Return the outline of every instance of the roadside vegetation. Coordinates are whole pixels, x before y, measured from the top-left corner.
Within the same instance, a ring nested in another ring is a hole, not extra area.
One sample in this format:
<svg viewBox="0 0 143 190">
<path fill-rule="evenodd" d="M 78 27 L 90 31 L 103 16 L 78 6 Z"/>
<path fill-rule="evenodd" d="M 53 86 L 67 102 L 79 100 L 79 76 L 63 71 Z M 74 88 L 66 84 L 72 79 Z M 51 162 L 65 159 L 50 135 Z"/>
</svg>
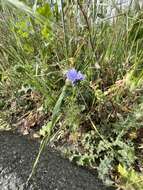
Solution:
<svg viewBox="0 0 143 190">
<path fill-rule="evenodd" d="M 41 138 L 41 145 L 38 158 L 35 163 L 36 164 L 42 150 L 47 143 L 61 151 L 67 157 L 72 161 L 78 164 L 98 171 L 98 176 L 107 185 L 114 185 L 117 189 L 130 190 L 139 190 L 143 189 L 143 110 L 143 10 L 137 0 L 133 2 L 126 8 L 117 5 L 113 0 L 109 7 L 109 1 L 101 2 L 82 0 L 63 1 L 27 0 L 20 1 L 16 0 L 0 0 L 0 11 L 0 130 L 17 130 L 24 135 L 29 135 L 33 138 Z"/>
</svg>

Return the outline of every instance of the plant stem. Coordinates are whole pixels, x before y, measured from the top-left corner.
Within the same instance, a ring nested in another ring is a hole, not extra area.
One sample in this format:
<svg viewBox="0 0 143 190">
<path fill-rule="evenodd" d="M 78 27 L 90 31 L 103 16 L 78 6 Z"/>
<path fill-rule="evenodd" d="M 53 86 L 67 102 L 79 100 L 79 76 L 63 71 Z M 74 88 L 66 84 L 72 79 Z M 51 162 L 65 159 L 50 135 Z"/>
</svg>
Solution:
<svg viewBox="0 0 143 190">
<path fill-rule="evenodd" d="M 61 8 L 62 22 L 63 27 L 64 39 L 64 44 L 65 48 L 64 46 L 65 51 L 66 61 L 68 58 L 68 47 L 67 40 L 66 29 L 65 22 L 64 13 L 63 4 L 63 0 L 61 0 Z"/>
</svg>

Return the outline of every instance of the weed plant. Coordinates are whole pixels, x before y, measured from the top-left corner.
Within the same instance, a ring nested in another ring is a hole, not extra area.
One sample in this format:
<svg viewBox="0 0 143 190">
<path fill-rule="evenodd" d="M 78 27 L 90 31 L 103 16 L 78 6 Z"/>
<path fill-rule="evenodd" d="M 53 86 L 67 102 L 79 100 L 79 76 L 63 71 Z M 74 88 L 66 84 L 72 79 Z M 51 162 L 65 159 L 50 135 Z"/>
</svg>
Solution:
<svg viewBox="0 0 143 190">
<path fill-rule="evenodd" d="M 108 185 L 115 185 L 119 188 L 140 190 L 143 188 L 141 172 L 142 170 L 142 164 L 140 150 L 143 150 L 142 141 L 143 136 L 142 129 L 142 67 L 143 53 L 142 49 L 143 39 L 143 13 L 138 1 L 133 1 L 125 8 L 121 7 L 114 1 L 97 2 L 96 0 L 90 1 L 70 0 L 66 1 L 62 0 L 53 1 L 37 0 L 33 1 L 1 0 L 0 9 L 0 106 L 0 118 L 7 113 L 8 118 L 7 122 L 11 125 L 17 126 L 18 118 L 24 117 L 29 111 L 40 112 L 47 116 L 39 132 L 43 138 L 40 151 L 34 166 L 35 167 L 41 152 L 47 142 L 54 144 L 72 160 L 81 165 L 89 167 L 93 169 L 97 169 L 99 177 Z M 84 75 L 85 79 L 74 84 L 67 80 L 67 71 L 75 69 Z M 26 98 L 28 94 L 30 95 L 30 100 Z M 138 168 L 136 163 L 141 163 Z M 6 116 L 0 122 L 3 123 Z"/>
</svg>

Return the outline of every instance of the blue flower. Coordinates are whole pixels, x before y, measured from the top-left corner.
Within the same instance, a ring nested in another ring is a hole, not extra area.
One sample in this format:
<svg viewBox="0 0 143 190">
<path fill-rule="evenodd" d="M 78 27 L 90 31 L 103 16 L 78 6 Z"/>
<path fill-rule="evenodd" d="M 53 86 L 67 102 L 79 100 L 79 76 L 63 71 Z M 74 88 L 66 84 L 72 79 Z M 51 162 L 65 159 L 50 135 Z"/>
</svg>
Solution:
<svg viewBox="0 0 143 190">
<path fill-rule="evenodd" d="M 68 72 L 66 74 L 67 79 L 71 81 L 73 83 L 71 84 L 76 84 L 76 82 L 80 81 L 85 79 L 85 77 L 81 72 L 76 70 L 76 69 L 73 68 L 73 69 L 68 70 Z"/>
</svg>

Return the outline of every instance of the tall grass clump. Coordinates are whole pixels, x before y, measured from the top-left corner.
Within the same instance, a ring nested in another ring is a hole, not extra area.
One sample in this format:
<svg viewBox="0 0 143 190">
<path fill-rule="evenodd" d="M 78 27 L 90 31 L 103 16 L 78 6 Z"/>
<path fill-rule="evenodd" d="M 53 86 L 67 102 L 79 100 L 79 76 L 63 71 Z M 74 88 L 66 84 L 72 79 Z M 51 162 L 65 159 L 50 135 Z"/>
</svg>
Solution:
<svg viewBox="0 0 143 190">
<path fill-rule="evenodd" d="M 136 181 L 141 181 L 142 177 L 140 173 L 142 162 L 139 147 L 142 147 L 142 120 L 138 118 L 142 109 L 142 66 L 143 14 L 139 1 L 129 1 L 128 6 L 122 5 L 114 1 L 99 2 L 94 0 L 90 2 L 86 0 L 67 1 L 61 0 L 54 1 L 34 0 L 36 1 L 1 0 L 0 9 L 0 35 L 1 39 L 0 46 L 0 108 L 1 112 L 5 113 L 5 117 L 11 126 L 19 128 L 19 124 L 30 133 L 34 126 L 40 126 L 39 133 L 43 139 L 41 144 L 41 148 L 34 167 L 35 168 L 41 152 L 47 143 L 53 144 L 72 160 L 81 165 L 87 166 L 93 169 L 97 169 L 99 177 L 108 185 L 115 185 L 122 188 L 130 188 L 137 189 L 142 188 L 142 184 L 138 185 Z M 74 79 L 69 77 L 67 72 L 72 71 L 77 72 Z M 25 119 L 27 126 L 21 122 L 20 118 Z M 79 80 L 82 75 L 83 81 Z M 132 176 L 136 176 L 134 181 Z"/>
</svg>

